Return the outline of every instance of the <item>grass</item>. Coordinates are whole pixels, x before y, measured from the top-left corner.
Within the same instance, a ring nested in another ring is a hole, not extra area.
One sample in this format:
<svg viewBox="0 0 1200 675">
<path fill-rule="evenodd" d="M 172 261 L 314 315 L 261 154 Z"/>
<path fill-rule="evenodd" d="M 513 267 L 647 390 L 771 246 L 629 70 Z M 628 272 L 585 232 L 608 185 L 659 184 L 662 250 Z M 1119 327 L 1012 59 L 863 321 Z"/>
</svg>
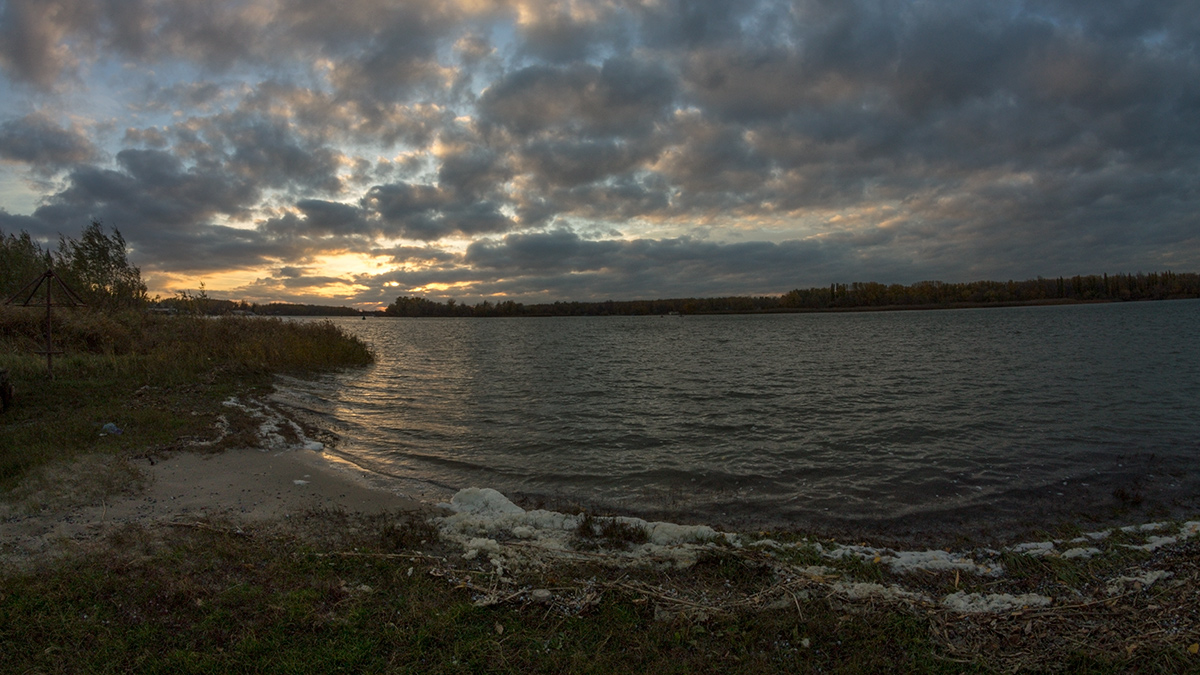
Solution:
<svg viewBox="0 0 1200 675">
<path fill-rule="evenodd" d="M 390 520 L 390 534 L 376 522 L 350 527 L 353 517 L 324 514 L 340 523 L 341 536 L 314 540 L 243 529 L 241 536 L 217 523 L 180 532 L 164 541 L 137 527 L 113 532 L 103 550 L 35 571 L 8 575 L 0 583 L 0 644 L 23 647 L 0 650 L 0 672 L 423 672 L 432 673 L 517 672 L 591 673 L 659 671 L 669 673 L 742 672 L 871 672 L 892 668 L 925 672 L 963 672 L 963 665 L 937 659 L 932 649 L 927 623 L 919 617 L 891 611 L 854 615 L 822 599 L 805 600 L 802 619 L 794 607 L 720 617 L 664 616 L 636 592 L 611 592 L 577 611 L 562 611 L 531 602 L 477 607 L 470 591 L 439 576 L 437 557 L 396 558 L 396 541 L 426 541 L 430 535 L 421 525 Z M 714 559 L 699 566 L 696 574 L 754 585 L 762 574 L 746 576 L 739 561 Z M 616 572 L 585 566 L 557 570 L 562 583 L 579 583 Z"/>
<path fill-rule="evenodd" d="M 1197 636 L 1186 631 L 1168 644 L 1153 643 L 1146 628 L 1174 593 L 1179 610 L 1193 612 L 1190 587 L 1168 588 L 1111 604 L 971 617 L 899 604 L 853 603 L 813 586 L 773 602 L 731 610 L 697 610 L 702 598 L 753 597 L 779 582 L 769 562 L 722 547 L 703 553 L 691 568 L 618 568 L 590 563 L 564 563 L 551 568 L 515 569 L 499 603 L 483 601 L 498 582 L 481 562 L 475 567 L 448 551 L 428 522 L 409 513 L 366 517 L 338 511 L 314 511 L 293 519 L 294 529 L 206 520 L 165 533 L 133 526 L 112 529 L 103 541 L 76 555 L 0 578 L 0 672 L 227 672 L 564 673 L 659 672 L 667 673 L 876 672 L 970 673 L 1021 672 L 1188 672 L 1197 666 L 1187 649 Z M 1200 546 L 1174 553 L 1191 566 Z M 551 588 L 552 601 L 538 601 L 532 590 Z M 1094 626 L 1097 617 L 1107 617 L 1113 630 Z"/>
<path fill-rule="evenodd" d="M 36 312 L 22 308 L 0 308 L 0 369 L 7 369 L 18 395 L 14 407 L 3 415 L 4 434 L 0 436 L 0 489 L 12 488 L 20 478 L 36 468 L 88 453 L 126 454 L 173 447 L 182 439 L 210 436 L 218 414 L 237 417 L 236 411 L 220 410 L 214 403 L 232 396 L 250 396 L 268 391 L 272 373 L 302 373 L 369 363 L 373 358 L 364 344 L 329 323 L 293 323 L 275 319 L 241 318 L 163 317 L 129 313 L 109 316 L 83 310 L 61 311 L 55 316 L 55 343 L 67 352 L 54 361 L 54 380 L 47 377 L 45 359 L 30 353 L 39 347 L 41 323 Z M 123 431 L 120 435 L 102 434 L 102 426 L 111 422 Z M 231 443 L 249 440 L 235 435 Z"/>
<path fill-rule="evenodd" d="M 611 549 L 623 549 L 646 543 L 649 539 L 649 534 L 645 527 L 639 524 L 626 522 L 612 517 L 597 517 L 585 510 L 575 531 L 577 546 L 584 549 L 606 548 Z"/>
</svg>

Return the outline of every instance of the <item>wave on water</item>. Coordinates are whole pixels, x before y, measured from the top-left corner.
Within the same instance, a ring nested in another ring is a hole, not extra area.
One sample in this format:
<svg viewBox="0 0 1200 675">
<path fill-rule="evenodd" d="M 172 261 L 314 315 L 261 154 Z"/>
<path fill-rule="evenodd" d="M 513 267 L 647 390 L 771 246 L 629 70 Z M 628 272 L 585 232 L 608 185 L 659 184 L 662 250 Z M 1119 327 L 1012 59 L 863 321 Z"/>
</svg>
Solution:
<svg viewBox="0 0 1200 675">
<path fill-rule="evenodd" d="M 491 484 L 516 499 L 709 522 L 904 532 L 945 526 L 988 531 L 1037 526 L 1080 517 L 1104 520 L 1152 510 L 1179 514 L 1197 510 L 1200 422 L 1193 405 L 1200 397 L 1200 351 L 1178 349 L 1178 342 L 1200 329 L 1200 301 L 890 313 L 690 317 L 668 322 L 651 316 L 536 319 L 383 319 L 341 323 L 373 345 L 375 365 L 307 381 L 284 380 L 280 387 L 289 404 L 306 409 L 343 438 L 338 453 L 382 477 L 417 479 L 446 490 Z"/>
</svg>

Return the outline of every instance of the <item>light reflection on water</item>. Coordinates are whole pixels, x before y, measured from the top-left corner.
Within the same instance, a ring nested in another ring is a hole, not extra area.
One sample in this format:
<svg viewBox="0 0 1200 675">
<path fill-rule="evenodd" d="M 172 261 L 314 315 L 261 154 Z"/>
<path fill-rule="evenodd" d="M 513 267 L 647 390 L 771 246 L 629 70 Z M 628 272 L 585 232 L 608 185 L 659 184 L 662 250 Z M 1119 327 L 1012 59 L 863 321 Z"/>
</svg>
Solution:
<svg viewBox="0 0 1200 675">
<path fill-rule="evenodd" d="M 454 488 L 477 485 L 630 508 L 685 512 L 697 518 L 730 516 L 771 523 L 835 519 L 879 522 L 948 513 L 988 522 L 1111 507 L 1116 489 L 1170 499 L 1194 493 L 1200 434 L 1200 351 L 1193 346 L 1200 324 L 1200 301 L 967 310 L 829 314 L 515 319 L 406 319 L 334 320 L 372 345 L 379 361 L 370 367 L 288 385 L 306 406 L 323 415 L 345 438 L 338 451 L 379 474 L 420 478 Z"/>
</svg>

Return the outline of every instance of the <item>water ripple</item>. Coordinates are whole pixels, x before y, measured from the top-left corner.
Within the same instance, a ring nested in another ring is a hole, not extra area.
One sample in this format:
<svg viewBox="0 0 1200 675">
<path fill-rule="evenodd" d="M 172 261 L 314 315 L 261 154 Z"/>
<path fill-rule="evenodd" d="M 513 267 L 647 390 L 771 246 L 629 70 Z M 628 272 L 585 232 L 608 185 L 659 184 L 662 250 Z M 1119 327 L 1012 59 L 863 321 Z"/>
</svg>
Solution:
<svg viewBox="0 0 1200 675">
<path fill-rule="evenodd" d="M 1087 476 L 1091 507 L 1106 506 L 1117 488 L 1152 489 L 1151 474 L 1188 490 L 1200 451 L 1200 350 L 1185 348 L 1200 327 L 1200 300 L 1149 303 L 923 312 L 662 318 L 640 317 L 536 319 L 381 319 L 337 322 L 370 342 L 379 357 L 375 366 L 288 385 L 344 435 L 344 451 L 383 474 L 415 476 L 447 485 L 488 485 L 502 489 L 581 496 L 602 504 L 670 504 L 696 514 L 736 512 L 781 521 L 837 511 L 844 518 L 881 519 L 987 505 L 992 518 L 1019 517 L 1032 489 L 1052 503 L 1063 485 Z"/>
</svg>

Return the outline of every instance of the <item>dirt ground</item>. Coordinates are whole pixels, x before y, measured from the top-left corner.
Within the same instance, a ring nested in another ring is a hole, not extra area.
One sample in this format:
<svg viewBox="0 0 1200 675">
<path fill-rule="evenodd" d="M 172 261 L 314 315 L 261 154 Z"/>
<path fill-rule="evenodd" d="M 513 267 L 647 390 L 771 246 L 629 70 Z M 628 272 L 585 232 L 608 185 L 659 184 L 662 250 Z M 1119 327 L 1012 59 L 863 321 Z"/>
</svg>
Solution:
<svg viewBox="0 0 1200 675">
<path fill-rule="evenodd" d="M 105 456 L 87 457 L 33 476 L 14 492 L 15 501 L 0 505 L 0 558 L 12 562 L 96 538 L 110 528 L 131 524 L 151 525 L 186 522 L 215 517 L 238 522 L 261 522 L 288 519 L 316 508 L 337 509 L 366 514 L 423 508 L 422 503 L 408 496 L 369 485 L 366 477 L 355 467 L 330 461 L 322 452 L 303 449 L 278 450 L 240 449 L 218 453 L 176 452 L 162 458 L 123 459 Z"/>
</svg>

